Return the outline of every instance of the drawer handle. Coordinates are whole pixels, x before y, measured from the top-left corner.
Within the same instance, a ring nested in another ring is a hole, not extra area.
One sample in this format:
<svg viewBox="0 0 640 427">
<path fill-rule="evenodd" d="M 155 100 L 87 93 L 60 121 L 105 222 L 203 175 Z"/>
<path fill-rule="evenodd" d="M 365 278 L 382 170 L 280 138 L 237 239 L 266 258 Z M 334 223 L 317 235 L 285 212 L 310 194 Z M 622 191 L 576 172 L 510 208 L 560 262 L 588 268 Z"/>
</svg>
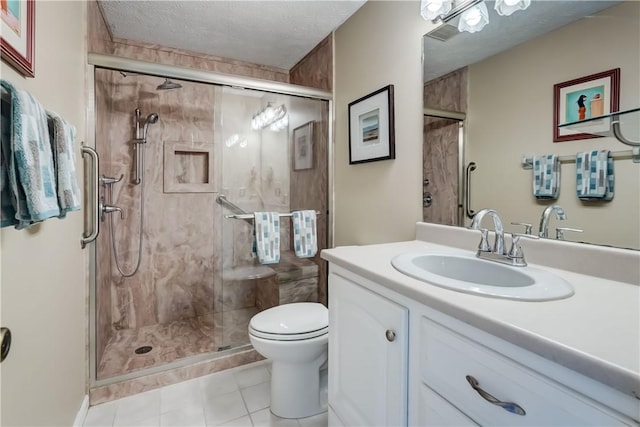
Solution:
<svg viewBox="0 0 640 427">
<path fill-rule="evenodd" d="M 522 407 L 515 403 L 511 402 L 503 402 L 497 399 L 490 394 L 483 390 L 479 385 L 478 381 L 473 377 L 467 374 L 466 379 L 474 390 L 484 399 L 489 402 L 493 404 L 501 407 L 507 411 L 522 416 L 526 415 L 525 411 Z"/>
</svg>

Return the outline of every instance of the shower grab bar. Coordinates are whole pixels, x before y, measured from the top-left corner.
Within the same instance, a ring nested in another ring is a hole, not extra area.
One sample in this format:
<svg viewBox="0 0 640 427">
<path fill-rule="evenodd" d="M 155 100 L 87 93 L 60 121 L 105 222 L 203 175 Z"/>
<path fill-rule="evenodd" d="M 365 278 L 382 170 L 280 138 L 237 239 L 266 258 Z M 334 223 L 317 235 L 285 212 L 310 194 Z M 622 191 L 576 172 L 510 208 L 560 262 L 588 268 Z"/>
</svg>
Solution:
<svg viewBox="0 0 640 427">
<path fill-rule="evenodd" d="M 225 195 L 220 195 L 216 198 L 216 202 L 221 205 L 232 211 L 236 214 L 249 214 L 248 212 L 228 200 Z"/>
<path fill-rule="evenodd" d="M 249 219 L 254 219 L 254 215 L 253 213 L 247 214 L 238 214 L 226 215 L 225 218 L 238 219 L 246 220 Z M 281 217 L 290 217 L 294 214 L 291 212 L 289 213 L 279 213 L 280 218 Z M 321 215 L 321 211 L 315 211 L 316 215 Z"/>
<path fill-rule="evenodd" d="M 91 208 L 86 210 L 91 211 L 91 221 L 85 221 L 91 224 L 91 232 L 84 231 L 81 241 L 81 248 L 83 249 L 90 243 L 96 240 L 99 233 L 99 207 L 100 203 L 99 198 L 99 157 L 97 152 L 93 148 L 83 145 L 82 145 L 81 150 L 82 156 L 88 155 L 91 160 L 91 184 L 89 188 L 91 189 Z"/>
<path fill-rule="evenodd" d="M 476 162 L 470 162 L 466 168 L 465 191 L 465 195 L 466 201 L 465 206 L 466 214 L 469 219 L 473 218 L 475 214 L 475 211 L 471 209 L 471 189 L 470 184 L 471 178 L 470 176 L 472 171 L 476 170 Z"/>
</svg>

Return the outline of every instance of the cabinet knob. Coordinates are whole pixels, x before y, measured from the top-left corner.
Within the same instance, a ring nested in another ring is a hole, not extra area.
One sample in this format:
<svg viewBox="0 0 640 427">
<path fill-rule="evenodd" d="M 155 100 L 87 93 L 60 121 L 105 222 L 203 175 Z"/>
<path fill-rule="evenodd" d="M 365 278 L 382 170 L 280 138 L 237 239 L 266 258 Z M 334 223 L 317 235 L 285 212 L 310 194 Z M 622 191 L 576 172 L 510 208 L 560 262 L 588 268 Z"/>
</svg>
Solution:
<svg viewBox="0 0 640 427">
<path fill-rule="evenodd" d="M 388 329 L 385 334 L 386 338 L 389 342 L 393 342 L 394 341 L 396 337 L 396 333 L 392 330 Z"/>
<path fill-rule="evenodd" d="M 8 354 L 11 346 L 11 333 L 8 328 L 2 327 L 0 330 L 0 362 L 4 361 Z"/>
</svg>

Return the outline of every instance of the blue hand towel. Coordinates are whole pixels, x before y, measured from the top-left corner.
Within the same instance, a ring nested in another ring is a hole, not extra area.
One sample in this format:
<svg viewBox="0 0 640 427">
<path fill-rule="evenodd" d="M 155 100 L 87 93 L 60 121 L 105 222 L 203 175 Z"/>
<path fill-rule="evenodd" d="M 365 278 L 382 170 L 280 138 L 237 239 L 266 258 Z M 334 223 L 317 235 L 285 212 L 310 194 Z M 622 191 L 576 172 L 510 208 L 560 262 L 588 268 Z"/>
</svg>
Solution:
<svg viewBox="0 0 640 427">
<path fill-rule="evenodd" d="M 296 256 L 303 258 L 307 258 L 315 256 L 317 249 L 317 235 L 316 212 L 313 210 L 304 210 L 302 211 L 295 211 L 292 213 L 293 231 L 294 248 Z"/>
<path fill-rule="evenodd" d="M 256 252 L 258 259 L 261 264 L 274 264 L 279 262 L 280 258 L 280 224 L 279 213 L 275 212 L 254 212 L 254 224 L 255 244 Z"/>
<path fill-rule="evenodd" d="M 600 200 L 609 201 L 613 199 L 614 195 L 614 175 L 613 160 L 609 150 L 594 150 L 589 152 L 579 152 L 576 156 L 576 170 L 577 174 L 576 181 L 577 197 L 582 200 Z"/>
<path fill-rule="evenodd" d="M 547 155 L 539 156 L 535 155 L 533 158 L 533 195 L 538 199 L 557 199 L 559 195 L 560 185 L 560 166 L 559 157 L 556 155 Z"/>
<path fill-rule="evenodd" d="M 1 134 L 0 157 L 0 227 L 12 226 L 17 224 L 14 196 L 9 179 L 9 169 L 11 165 L 12 154 L 11 145 L 11 91 L 6 88 L 3 80 L 2 89 L 2 95 L 0 121 Z"/>
<path fill-rule="evenodd" d="M 7 171 L 12 203 L 15 210 L 15 227 L 21 229 L 48 218 L 58 216 L 60 212 L 57 202 L 54 168 L 48 131 L 46 112 L 37 100 L 26 91 L 16 89 L 12 84 L 5 80 L 1 80 L 0 84 L 8 91 L 11 99 L 10 120 L 10 136 L 7 142 L 3 137 L 3 157 L 8 164 Z"/>
<path fill-rule="evenodd" d="M 53 157 L 57 181 L 57 196 L 60 209 L 60 217 L 63 218 L 67 212 L 72 211 L 79 210 L 81 203 L 81 196 L 77 181 L 75 161 L 75 149 L 74 144 L 76 132 L 75 128 L 54 112 L 47 111 L 49 132 L 52 145 Z"/>
</svg>

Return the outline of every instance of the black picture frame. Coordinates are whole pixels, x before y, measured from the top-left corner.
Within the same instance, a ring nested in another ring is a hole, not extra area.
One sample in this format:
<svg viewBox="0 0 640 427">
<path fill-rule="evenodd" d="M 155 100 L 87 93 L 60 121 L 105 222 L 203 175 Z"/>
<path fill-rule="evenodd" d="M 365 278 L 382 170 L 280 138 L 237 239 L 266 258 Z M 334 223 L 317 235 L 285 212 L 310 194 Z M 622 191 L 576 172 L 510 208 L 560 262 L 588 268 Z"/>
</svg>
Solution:
<svg viewBox="0 0 640 427">
<path fill-rule="evenodd" d="M 391 159 L 395 159 L 394 97 L 394 85 L 388 85 L 348 104 L 349 124 L 349 164 L 356 164 Z"/>
</svg>

